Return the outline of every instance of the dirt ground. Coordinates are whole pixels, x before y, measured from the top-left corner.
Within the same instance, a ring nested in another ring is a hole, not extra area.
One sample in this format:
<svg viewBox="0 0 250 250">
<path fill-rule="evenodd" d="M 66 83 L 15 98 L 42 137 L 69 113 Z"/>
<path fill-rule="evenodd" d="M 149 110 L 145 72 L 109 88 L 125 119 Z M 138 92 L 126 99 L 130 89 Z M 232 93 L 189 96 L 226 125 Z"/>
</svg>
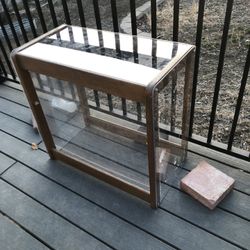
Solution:
<svg viewBox="0 0 250 250">
<path fill-rule="evenodd" d="M 103 30 L 113 30 L 112 20 L 111 5 L 111 0 L 99 0 L 98 2 L 99 6 L 102 26 Z M 82 1 L 86 22 L 87 27 L 96 28 L 95 16 L 94 13 L 93 0 L 85 0 Z M 120 22 L 127 14 L 130 10 L 130 2 L 127 0 L 118 0 L 116 1 L 118 21 Z M 78 9 L 77 5 L 76 0 L 71 1 L 67 1 L 68 6 L 71 20 L 73 25 L 80 25 L 80 22 L 78 13 Z M 65 23 L 65 19 L 63 13 L 63 9 L 62 5 L 57 2 L 61 2 L 58 0 L 55 5 L 55 9 L 57 16 L 59 24 Z M 148 1 L 146 0 L 136 0 L 136 8 Z M 44 15 L 50 15 L 48 7 L 43 9 Z M 49 20 L 47 20 L 47 24 L 52 28 L 52 22 Z"/>
<path fill-rule="evenodd" d="M 107 30 L 113 31 L 112 17 L 111 8 L 111 0 L 98 0 L 102 29 Z M 94 13 L 93 0 L 82 0 L 84 14 L 86 22 L 86 26 L 90 28 L 96 28 L 96 24 L 95 17 Z M 75 0 L 67 0 L 67 4 L 69 12 L 72 25 L 81 26 L 79 15 L 77 1 Z M 121 22 L 123 18 L 127 15 L 130 10 L 130 2 L 127 0 L 116 0 L 118 21 Z M 40 3 L 47 28 L 49 30 L 54 28 L 52 19 L 50 11 L 47 0 L 40 0 Z M 44 34 L 39 20 L 39 16 L 35 5 L 34 0 L 28 0 L 29 5 L 31 14 L 35 22 L 37 29 L 38 35 Z M 62 4 L 60 0 L 53 0 L 56 17 L 59 25 L 66 23 Z M 21 3 L 18 6 L 20 13 L 23 13 L 23 16 L 26 17 L 25 12 L 22 1 L 18 1 Z M 10 3 L 9 7 L 13 23 L 17 19 Z M 146 0 L 136 0 L 136 8 L 148 1 Z M 24 39 L 19 31 L 18 37 L 21 44 L 24 44 Z M 29 39 L 34 38 L 31 32 L 30 29 L 26 31 Z M 0 17 L 3 23 L 6 24 L 6 17 L 3 18 L 0 12 Z M 17 46 L 11 35 L 11 42 L 14 48 Z M 4 45 L 8 52 L 8 49 L 4 41 Z"/>
<path fill-rule="evenodd" d="M 245 61 L 248 47 L 250 42 L 250 15 L 249 17 L 250 4 L 250 0 L 235 0 L 234 5 L 227 47 L 219 97 L 214 129 L 213 137 L 216 141 L 227 143 L 229 137 L 241 80 Z M 226 1 L 208 0 L 205 5 L 204 26 L 202 40 L 202 45 L 200 63 L 195 111 L 194 129 L 194 133 L 203 136 L 207 136 L 215 82 L 220 48 L 226 5 Z M 188 43 L 195 44 L 196 27 L 198 8 L 198 0 L 180 0 L 179 41 Z M 250 151 L 250 83 L 248 80 L 234 140 L 234 146 L 239 147 Z M 169 40 L 172 40 L 173 1 L 166 0 L 158 9 L 158 37 Z M 150 32 L 150 15 L 145 15 L 142 19 L 138 21 L 139 28 L 144 31 Z"/>
</svg>

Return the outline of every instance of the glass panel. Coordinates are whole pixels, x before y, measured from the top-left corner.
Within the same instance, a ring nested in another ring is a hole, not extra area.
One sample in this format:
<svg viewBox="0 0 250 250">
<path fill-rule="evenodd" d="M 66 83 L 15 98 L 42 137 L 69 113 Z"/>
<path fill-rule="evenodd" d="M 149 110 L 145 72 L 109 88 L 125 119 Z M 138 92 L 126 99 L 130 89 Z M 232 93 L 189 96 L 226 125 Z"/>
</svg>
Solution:
<svg viewBox="0 0 250 250">
<path fill-rule="evenodd" d="M 177 72 L 173 71 L 161 84 L 161 90 L 158 89 L 159 93 L 155 91 L 155 115 L 156 123 L 155 127 L 156 139 L 156 165 L 160 186 L 160 199 L 162 200 L 167 194 L 171 187 L 179 185 L 179 182 L 186 172 L 182 170 L 182 166 L 185 159 L 187 142 L 179 137 L 182 133 L 182 120 L 183 106 L 184 84 L 183 77 L 184 79 L 184 70 L 178 71 L 178 82 L 177 79 Z"/>
<path fill-rule="evenodd" d="M 181 59 L 190 49 L 191 45 L 148 38 L 132 36 L 130 35 L 79 27 L 72 27 L 70 26 L 51 36 L 44 39 L 24 50 L 20 54 L 45 61 L 52 62 L 56 64 L 67 66 L 105 76 L 145 86 L 158 78 L 161 71 Z"/>
<path fill-rule="evenodd" d="M 95 108 L 93 94 L 93 90 L 83 88 L 71 83 L 59 80 L 43 75 L 31 73 L 35 88 L 44 112 L 47 121 L 57 148 L 66 154 L 93 165 L 107 172 L 128 182 L 138 186 L 143 189 L 149 191 L 147 147 L 145 137 L 146 125 L 138 125 L 127 120 L 126 116 L 122 117 L 115 116 L 109 111 L 108 102 L 104 100 L 108 95 L 103 93 L 99 95 L 102 110 Z M 121 97 L 112 97 L 113 102 L 121 101 Z M 140 136 L 136 137 L 139 130 Z M 120 105 L 113 105 L 117 108 Z"/>
</svg>

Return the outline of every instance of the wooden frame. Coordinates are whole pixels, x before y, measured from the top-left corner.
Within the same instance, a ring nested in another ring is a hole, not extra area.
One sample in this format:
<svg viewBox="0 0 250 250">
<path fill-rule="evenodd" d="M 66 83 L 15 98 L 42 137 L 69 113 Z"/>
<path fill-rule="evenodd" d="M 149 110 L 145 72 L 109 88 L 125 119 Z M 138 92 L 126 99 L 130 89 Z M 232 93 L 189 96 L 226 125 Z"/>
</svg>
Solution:
<svg viewBox="0 0 250 250">
<path fill-rule="evenodd" d="M 194 45 L 188 51 L 180 57 L 170 62 L 167 68 L 162 70 L 160 74 L 146 87 L 99 75 L 96 75 L 90 72 L 84 72 L 77 69 L 66 67 L 66 66 L 43 61 L 34 58 L 21 55 L 20 52 L 36 43 L 40 40 L 65 28 L 68 25 L 63 25 L 51 31 L 17 49 L 12 52 L 11 57 L 35 118 L 40 132 L 48 152 L 51 159 L 60 160 L 69 164 L 91 175 L 138 197 L 150 203 L 153 208 L 157 208 L 160 202 L 159 181 L 156 169 L 155 148 L 157 142 L 159 145 L 170 146 L 169 142 L 159 138 L 157 112 L 155 112 L 155 102 L 157 99 L 157 94 L 167 83 L 166 79 L 171 72 L 186 58 L 186 68 L 184 94 L 183 123 L 182 128 L 182 138 L 186 139 L 188 135 L 188 125 L 190 110 L 190 99 L 192 88 L 191 86 Z M 92 162 L 77 159 L 72 155 L 57 150 L 50 131 L 33 84 L 29 71 L 50 76 L 59 79 L 75 83 L 81 106 L 83 107 L 83 116 L 85 124 L 89 126 L 91 124 L 116 132 L 117 134 L 131 138 L 136 138 L 140 141 L 146 141 L 148 148 L 149 191 L 143 189 L 124 180 L 112 175 L 100 166 Z M 146 134 L 131 128 L 125 127 L 120 124 L 105 121 L 97 117 L 91 116 L 88 108 L 85 87 L 89 87 L 138 102 L 144 103 L 146 107 L 146 124 L 147 129 Z M 186 150 L 187 144 L 185 141 L 181 146 L 175 145 L 176 151 L 181 150 Z"/>
</svg>

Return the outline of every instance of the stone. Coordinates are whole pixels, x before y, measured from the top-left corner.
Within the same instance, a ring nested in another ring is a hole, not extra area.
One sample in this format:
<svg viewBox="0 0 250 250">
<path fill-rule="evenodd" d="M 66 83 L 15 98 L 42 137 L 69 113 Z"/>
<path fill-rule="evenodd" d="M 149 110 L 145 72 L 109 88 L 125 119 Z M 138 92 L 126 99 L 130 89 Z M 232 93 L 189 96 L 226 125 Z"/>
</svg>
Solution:
<svg viewBox="0 0 250 250">
<path fill-rule="evenodd" d="M 36 143 L 32 143 L 31 146 L 32 150 L 38 150 L 38 145 Z"/>
<path fill-rule="evenodd" d="M 210 209 L 214 209 L 232 189 L 234 185 L 235 180 L 214 167 L 210 165 L 205 161 L 201 161 L 194 169 L 181 180 L 180 186 L 182 190 L 183 190 L 204 205 Z"/>
</svg>

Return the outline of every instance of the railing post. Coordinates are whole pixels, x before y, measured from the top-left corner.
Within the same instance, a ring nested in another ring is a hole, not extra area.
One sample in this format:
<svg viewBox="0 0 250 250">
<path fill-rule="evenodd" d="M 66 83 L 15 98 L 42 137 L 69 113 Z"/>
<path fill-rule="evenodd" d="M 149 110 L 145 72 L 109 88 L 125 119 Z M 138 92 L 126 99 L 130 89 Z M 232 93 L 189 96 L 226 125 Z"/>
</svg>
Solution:
<svg viewBox="0 0 250 250">
<path fill-rule="evenodd" d="M 214 125 L 216 112 L 218 101 L 219 94 L 221 81 L 222 74 L 224 63 L 224 59 L 226 50 L 228 35 L 229 28 L 230 26 L 231 16 L 233 5 L 234 0 L 228 0 L 227 5 L 225 18 L 223 32 L 220 50 L 219 61 L 217 71 L 216 83 L 215 84 L 213 100 L 209 128 L 207 139 L 207 143 L 209 144 L 211 143 Z"/>
</svg>

